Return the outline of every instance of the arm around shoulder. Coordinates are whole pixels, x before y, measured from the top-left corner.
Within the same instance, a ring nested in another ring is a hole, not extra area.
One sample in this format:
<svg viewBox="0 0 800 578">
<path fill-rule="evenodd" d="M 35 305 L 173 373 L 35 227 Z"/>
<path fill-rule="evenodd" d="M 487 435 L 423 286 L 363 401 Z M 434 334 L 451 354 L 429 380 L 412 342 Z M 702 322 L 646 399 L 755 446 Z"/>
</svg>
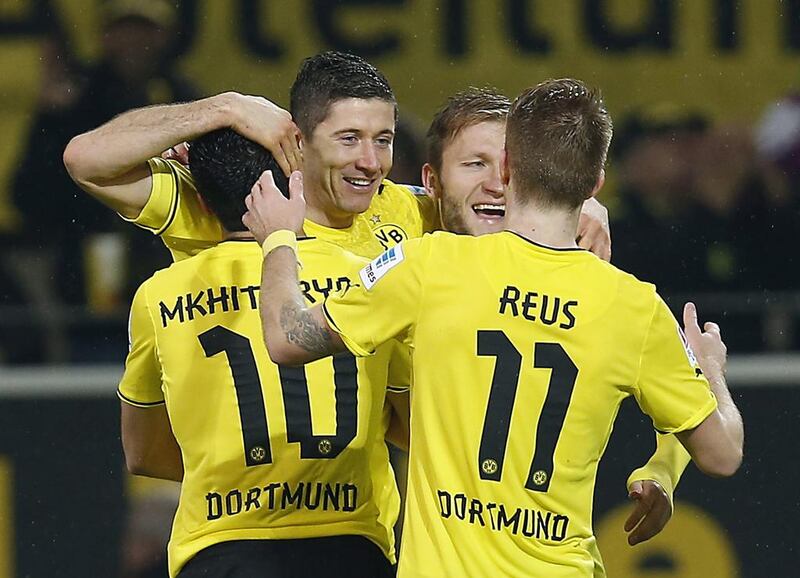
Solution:
<svg viewBox="0 0 800 578">
<path fill-rule="evenodd" d="M 124 113 L 95 129 L 74 137 L 63 152 L 63 161 L 70 176 L 82 189 L 125 217 L 132 219 L 137 217 L 149 198 L 151 186 L 151 176 L 147 161 L 178 143 L 190 140 L 206 132 L 232 125 L 232 93 L 227 93 L 189 103 L 156 106 L 137 109 Z"/>
</svg>

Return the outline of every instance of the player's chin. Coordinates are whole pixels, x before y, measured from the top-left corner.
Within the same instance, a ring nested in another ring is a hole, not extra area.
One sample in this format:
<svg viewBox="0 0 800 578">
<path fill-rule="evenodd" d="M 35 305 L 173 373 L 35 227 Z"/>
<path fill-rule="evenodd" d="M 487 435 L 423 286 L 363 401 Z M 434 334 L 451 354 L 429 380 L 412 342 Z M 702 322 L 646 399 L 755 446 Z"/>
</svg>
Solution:
<svg viewBox="0 0 800 578">
<path fill-rule="evenodd" d="M 489 219 L 477 217 L 468 219 L 466 224 L 469 234 L 473 236 L 478 236 L 492 233 L 496 233 L 504 230 L 504 219 L 500 218 L 496 219 Z"/>
<path fill-rule="evenodd" d="M 354 214 L 359 214 L 368 210 L 375 192 L 374 190 L 372 193 L 367 193 L 349 194 L 340 198 L 339 208 L 344 211 Z"/>
</svg>

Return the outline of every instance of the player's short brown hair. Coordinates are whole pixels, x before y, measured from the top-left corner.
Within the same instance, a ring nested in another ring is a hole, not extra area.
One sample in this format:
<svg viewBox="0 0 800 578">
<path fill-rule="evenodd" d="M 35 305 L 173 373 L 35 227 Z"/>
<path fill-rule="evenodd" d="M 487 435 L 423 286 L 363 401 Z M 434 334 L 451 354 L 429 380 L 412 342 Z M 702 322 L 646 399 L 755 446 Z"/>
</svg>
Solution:
<svg viewBox="0 0 800 578">
<path fill-rule="evenodd" d="M 506 134 L 506 144 L 509 168 L 517 199 L 522 204 L 533 199 L 545 206 L 577 207 L 590 196 L 597 184 L 604 166 L 612 134 L 612 121 L 599 92 L 574 79 L 546 80 L 523 92 L 513 103 L 508 115 Z"/>
<path fill-rule="evenodd" d="M 305 59 L 290 90 L 290 109 L 293 119 L 307 140 L 311 138 L 316 127 L 326 119 L 332 105 L 341 100 L 352 98 L 368 100 L 373 99 L 383 100 L 394 107 L 396 116 L 396 100 L 388 81 L 381 71 L 359 56 L 343 52 L 327 51 Z"/>
<path fill-rule="evenodd" d="M 426 136 L 426 149 L 427 161 L 438 173 L 441 169 L 442 156 L 445 146 L 455 138 L 461 130 L 481 122 L 492 121 L 504 122 L 511 103 L 507 97 L 491 88 L 479 88 L 472 87 L 457 93 L 449 98 L 446 103 L 435 115 L 431 123 Z"/>
</svg>

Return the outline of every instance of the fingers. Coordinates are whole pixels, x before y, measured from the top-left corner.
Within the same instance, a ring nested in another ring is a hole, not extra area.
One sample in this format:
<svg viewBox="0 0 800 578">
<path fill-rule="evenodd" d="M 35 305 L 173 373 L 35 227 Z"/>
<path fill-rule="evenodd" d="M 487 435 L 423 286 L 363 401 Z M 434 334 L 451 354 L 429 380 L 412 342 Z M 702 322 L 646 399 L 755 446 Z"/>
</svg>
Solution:
<svg viewBox="0 0 800 578">
<path fill-rule="evenodd" d="M 637 480 L 632 482 L 629 489 L 629 498 L 634 499 L 641 497 L 643 490 L 643 486 L 641 481 Z"/>
<path fill-rule="evenodd" d="M 174 160 L 187 167 L 189 163 L 188 153 L 189 147 L 188 143 L 184 142 L 175 145 L 163 152 L 160 157 L 166 160 Z"/>
<path fill-rule="evenodd" d="M 287 160 L 288 171 L 282 164 L 281 166 L 286 176 L 290 176 L 292 172 L 297 171 L 302 169 L 302 157 L 298 143 L 298 130 L 295 125 L 291 122 L 291 128 L 287 134 L 281 139 L 279 144 L 283 157 Z"/>
<path fill-rule="evenodd" d="M 640 496 L 638 497 L 632 497 L 635 505 L 633 510 L 624 523 L 624 530 L 627 532 L 631 532 L 642 520 L 647 514 L 651 506 Z"/>
<path fill-rule="evenodd" d="M 607 231 L 600 222 L 581 213 L 578 230 L 579 236 L 577 240 L 579 247 L 590 251 L 602 259 L 610 262 L 611 252 L 611 247 L 610 238 Z"/>
<path fill-rule="evenodd" d="M 258 185 L 262 194 L 268 194 L 266 193 L 272 189 L 277 190 L 272 173 L 272 171 L 268 170 L 262 173 L 257 182 Z"/>
<path fill-rule="evenodd" d="M 291 201 L 304 202 L 304 193 L 302 172 L 298 171 L 294 171 L 290 176 L 289 183 L 289 200 Z"/>
<path fill-rule="evenodd" d="M 292 169 L 290 163 L 285 147 L 284 142 L 280 141 L 278 147 L 271 147 L 275 150 L 272 150 L 273 156 L 281 169 L 285 175 L 291 174 Z"/>
<path fill-rule="evenodd" d="M 650 539 L 659 533 L 664 527 L 669 519 L 669 512 L 664 510 L 659 504 L 651 504 L 646 514 L 641 521 L 628 536 L 628 543 L 632 546 Z"/>
<path fill-rule="evenodd" d="M 292 128 L 289 135 L 285 138 L 285 143 L 282 143 L 282 147 L 287 156 L 292 171 L 302 170 L 302 153 L 299 146 L 299 129 L 292 122 Z"/>
<path fill-rule="evenodd" d="M 698 322 L 696 306 L 693 302 L 687 302 L 684 307 L 683 316 L 684 326 L 684 330 L 688 337 L 700 337 L 701 331 Z"/>
<path fill-rule="evenodd" d="M 249 210 L 247 212 L 242 215 L 242 222 L 252 233 L 252 228 L 254 225 L 254 218 Z M 251 200 L 249 194 L 245 201 L 247 203 L 248 200 Z M 249 209 L 249 204 L 247 208 Z"/>
<path fill-rule="evenodd" d="M 648 481 L 640 484 L 640 497 L 636 498 L 637 506 L 626 521 L 624 528 L 629 532 L 628 543 L 632 546 L 650 539 L 661 531 L 670 519 L 672 511 L 669 498 L 657 482 Z M 633 493 L 634 484 L 631 488 Z"/>
<path fill-rule="evenodd" d="M 189 166 L 189 143 L 183 142 L 174 146 L 171 150 L 174 150 L 175 154 L 174 158 L 184 166 Z"/>
</svg>

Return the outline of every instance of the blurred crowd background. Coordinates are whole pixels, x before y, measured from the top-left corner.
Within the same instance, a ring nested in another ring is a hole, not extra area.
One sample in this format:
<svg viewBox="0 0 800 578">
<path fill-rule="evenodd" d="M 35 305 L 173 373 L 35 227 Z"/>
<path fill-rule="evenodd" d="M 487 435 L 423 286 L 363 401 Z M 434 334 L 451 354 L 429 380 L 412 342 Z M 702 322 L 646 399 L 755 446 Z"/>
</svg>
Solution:
<svg viewBox="0 0 800 578">
<path fill-rule="evenodd" d="M 566 0 L 552 3 L 527 0 L 258 1 L 216 2 L 209 0 L 10 0 L 0 5 L 0 292 L 0 367 L 92 363 L 121 364 L 127 351 L 126 309 L 138 284 L 171 259 L 157 238 L 128 224 L 78 190 L 66 175 L 60 156 L 70 138 L 130 108 L 193 99 L 227 90 L 263 95 L 285 106 L 291 81 L 302 57 L 330 48 L 360 53 L 385 71 L 398 96 L 400 115 L 392 180 L 419 185 L 424 133 L 431 115 L 448 95 L 469 85 L 492 85 L 511 95 L 548 77 L 574 76 L 602 88 L 616 124 L 607 181 L 599 199 L 610 209 L 614 264 L 656 284 L 676 311 L 687 297 L 698 302 L 702 316 L 719 321 L 732 353 L 789 351 L 800 347 L 800 286 L 795 245 L 800 220 L 800 1 Z M 166 540 L 165 528 L 174 498 L 145 492 L 140 507 L 134 508 L 123 538 L 132 540 L 122 565 L 131 576 L 146 576 Z"/>
</svg>

